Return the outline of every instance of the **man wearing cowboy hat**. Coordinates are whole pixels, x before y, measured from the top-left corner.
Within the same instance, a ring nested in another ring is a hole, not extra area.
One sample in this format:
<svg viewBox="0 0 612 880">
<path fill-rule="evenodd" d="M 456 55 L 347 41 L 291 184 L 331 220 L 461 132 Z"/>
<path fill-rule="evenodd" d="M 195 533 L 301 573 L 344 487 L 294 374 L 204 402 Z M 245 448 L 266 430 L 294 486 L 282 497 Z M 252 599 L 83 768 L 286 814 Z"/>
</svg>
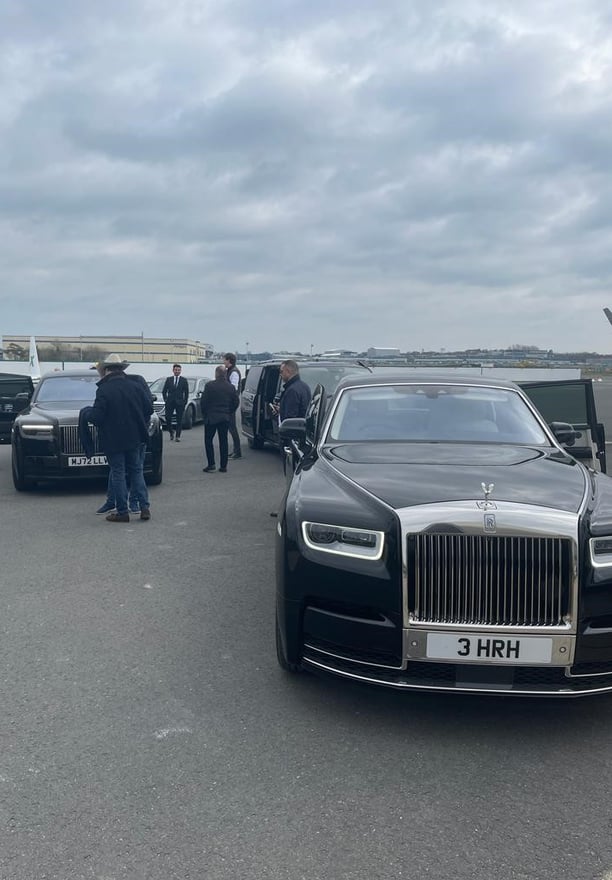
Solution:
<svg viewBox="0 0 612 880">
<path fill-rule="evenodd" d="M 98 427 L 101 448 L 107 456 L 116 511 L 108 514 L 106 519 L 111 522 L 129 522 L 127 480 L 128 476 L 132 491 L 140 501 L 140 519 L 146 520 L 150 519 L 147 489 L 143 477 L 141 451 L 148 438 L 148 423 L 153 410 L 151 396 L 145 392 L 139 383 L 129 381 L 125 373 L 128 363 L 115 354 L 111 354 L 104 360 L 95 366 L 102 375 L 94 403 L 88 415 L 88 420 Z"/>
<path fill-rule="evenodd" d="M 129 483 L 129 495 L 128 499 L 129 513 L 140 513 L 141 507 L 145 508 L 149 508 L 148 489 L 145 499 L 139 499 L 136 495 L 133 487 Z M 96 514 L 106 514 L 114 511 L 116 507 L 110 470 L 107 487 L 107 497 L 103 504 L 96 510 Z M 126 373 L 126 378 L 140 386 L 147 397 L 153 404 L 153 398 L 148 384 L 142 375 L 132 373 Z M 101 379 L 105 374 L 104 361 L 98 361 L 89 368 L 92 370 L 96 369 Z M 146 450 L 146 443 L 141 444 L 141 465 L 144 470 L 144 465 Z"/>
</svg>

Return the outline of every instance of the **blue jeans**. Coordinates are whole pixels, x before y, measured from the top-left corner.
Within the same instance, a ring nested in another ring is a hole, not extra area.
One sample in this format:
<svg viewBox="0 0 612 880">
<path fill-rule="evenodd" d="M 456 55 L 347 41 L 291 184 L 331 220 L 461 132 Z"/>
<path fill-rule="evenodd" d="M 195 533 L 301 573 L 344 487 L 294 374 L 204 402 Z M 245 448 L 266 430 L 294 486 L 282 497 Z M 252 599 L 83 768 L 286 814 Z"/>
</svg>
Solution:
<svg viewBox="0 0 612 880">
<path fill-rule="evenodd" d="M 149 508 L 149 497 L 143 473 L 144 460 L 146 449 L 146 444 L 140 444 L 138 448 L 116 453 L 106 453 L 110 469 L 109 473 L 108 496 L 109 501 L 114 501 L 118 513 L 122 514 L 128 512 L 128 494 L 127 481 L 129 480 L 131 501 L 139 503 L 141 508 Z"/>
<path fill-rule="evenodd" d="M 128 483 L 129 497 L 128 501 L 130 510 L 134 510 L 137 506 L 145 507 L 149 506 L 148 490 L 143 476 L 144 490 L 144 500 L 138 498 L 126 472 L 126 478 Z M 107 503 L 115 505 L 115 497 L 112 482 L 112 473 L 109 468 L 109 473 L 107 487 Z M 146 444 L 141 444 L 141 467 L 144 468 L 144 463 L 146 451 Z"/>
</svg>

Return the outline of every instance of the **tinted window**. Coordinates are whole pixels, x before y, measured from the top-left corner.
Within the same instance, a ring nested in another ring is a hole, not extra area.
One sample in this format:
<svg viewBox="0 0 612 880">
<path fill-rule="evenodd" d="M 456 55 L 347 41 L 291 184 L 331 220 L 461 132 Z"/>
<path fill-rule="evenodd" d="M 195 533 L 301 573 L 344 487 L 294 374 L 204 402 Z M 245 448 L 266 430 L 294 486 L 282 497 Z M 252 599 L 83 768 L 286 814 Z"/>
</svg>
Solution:
<svg viewBox="0 0 612 880">
<path fill-rule="evenodd" d="M 150 384 L 150 389 L 152 393 L 162 393 L 165 382 L 166 377 L 161 377 Z"/>
<path fill-rule="evenodd" d="M 96 392 L 96 383 L 100 380 L 96 371 L 95 375 L 84 377 L 72 377 L 66 376 L 44 379 L 38 385 L 36 396 L 36 403 L 47 402 L 77 401 L 85 403 L 93 402 Z"/>
<path fill-rule="evenodd" d="M 13 379 L 0 379 L 0 397 L 14 397 L 18 394 L 23 393 L 31 394 L 32 388 L 29 378 L 17 378 Z"/>
<path fill-rule="evenodd" d="M 263 367 L 251 367 L 248 372 L 246 377 L 244 390 L 256 393 Z"/>
<path fill-rule="evenodd" d="M 336 441 L 364 441 L 383 440 L 506 443 L 545 445 L 550 443 L 519 393 L 510 390 L 463 386 L 407 385 L 375 386 L 343 391 L 329 430 L 328 439 Z"/>
<path fill-rule="evenodd" d="M 560 386 L 540 386 L 524 389 L 547 423 L 558 421 L 566 422 L 578 427 L 587 428 L 589 421 L 587 410 L 586 393 L 584 386 L 580 384 L 574 385 L 567 385 Z"/>
</svg>

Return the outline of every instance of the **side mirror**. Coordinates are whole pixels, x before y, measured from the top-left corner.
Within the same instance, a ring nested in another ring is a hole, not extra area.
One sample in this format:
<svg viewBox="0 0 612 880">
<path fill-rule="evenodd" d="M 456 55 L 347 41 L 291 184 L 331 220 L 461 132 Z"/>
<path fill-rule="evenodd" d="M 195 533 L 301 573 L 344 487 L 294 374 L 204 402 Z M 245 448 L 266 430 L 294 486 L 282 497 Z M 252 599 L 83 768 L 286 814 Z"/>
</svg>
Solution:
<svg viewBox="0 0 612 880">
<path fill-rule="evenodd" d="M 305 439 L 306 431 L 306 423 L 304 418 L 289 418 L 280 423 L 279 431 L 280 439 L 289 445 L 292 441 L 301 442 Z"/>
<path fill-rule="evenodd" d="M 570 447 L 575 444 L 575 440 L 582 437 L 582 433 L 574 429 L 574 428 L 571 424 L 563 422 L 551 422 L 550 427 L 555 437 L 561 445 Z"/>
</svg>

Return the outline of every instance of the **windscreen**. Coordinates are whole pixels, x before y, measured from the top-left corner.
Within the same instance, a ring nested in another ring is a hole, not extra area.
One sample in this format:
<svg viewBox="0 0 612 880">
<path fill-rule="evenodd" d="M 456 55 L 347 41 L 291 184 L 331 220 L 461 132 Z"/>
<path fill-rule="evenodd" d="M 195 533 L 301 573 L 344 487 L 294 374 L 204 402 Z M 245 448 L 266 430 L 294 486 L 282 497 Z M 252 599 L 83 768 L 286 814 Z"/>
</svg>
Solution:
<svg viewBox="0 0 612 880">
<path fill-rule="evenodd" d="M 535 445 L 549 445 L 549 440 L 520 394 L 514 390 L 469 386 L 407 385 L 373 386 L 347 390 L 342 393 L 326 438 L 327 442 L 376 441 L 459 442 L 504 443 Z"/>
<path fill-rule="evenodd" d="M 38 386 L 35 399 L 35 403 L 58 402 L 68 402 L 72 401 L 85 404 L 94 402 L 96 391 L 96 384 L 100 379 L 97 373 L 86 377 L 78 376 L 65 376 L 42 379 Z"/>
</svg>

